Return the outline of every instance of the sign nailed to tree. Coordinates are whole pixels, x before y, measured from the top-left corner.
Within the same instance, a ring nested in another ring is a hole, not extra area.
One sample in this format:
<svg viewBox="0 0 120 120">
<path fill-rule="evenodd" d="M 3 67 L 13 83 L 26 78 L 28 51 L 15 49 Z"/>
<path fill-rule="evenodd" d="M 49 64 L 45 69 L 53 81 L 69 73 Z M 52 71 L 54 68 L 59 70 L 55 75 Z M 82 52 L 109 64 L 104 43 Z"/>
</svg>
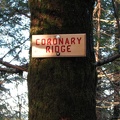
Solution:
<svg viewBox="0 0 120 120">
<path fill-rule="evenodd" d="M 78 57 L 80 56 L 85 57 L 86 55 L 86 34 L 56 34 L 52 35 L 32 35 L 32 57 Z"/>
</svg>

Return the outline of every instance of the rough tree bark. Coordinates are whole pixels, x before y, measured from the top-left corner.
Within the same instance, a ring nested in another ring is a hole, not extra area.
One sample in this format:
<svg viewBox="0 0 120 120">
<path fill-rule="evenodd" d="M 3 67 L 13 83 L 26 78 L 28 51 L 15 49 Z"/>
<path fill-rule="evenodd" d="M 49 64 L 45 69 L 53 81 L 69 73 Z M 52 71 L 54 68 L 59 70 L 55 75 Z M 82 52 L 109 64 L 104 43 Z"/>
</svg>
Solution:
<svg viewBox="0 0 120 120">
<path fill-rule="evenodd" d="M 92 14 L 93 10 L 94 0 L 29 0 L 31 16 L 31 28 L 30 35 L 36 34 L 61 34 L 86 33 L 87 39 L 87 56 L 85 57 L 61 58 L 60 57 L 56 58 L 31 58 L 30 56 L 30 61 L 28 73 L 28 82 L 29 104 L 29 120 L 96 120 L 96 103 L 95 99 L 96 93 L 96 81 L 97 83 L 95 64 L 95 59 L 93 47 L 92 28 Z"/>
</svg>

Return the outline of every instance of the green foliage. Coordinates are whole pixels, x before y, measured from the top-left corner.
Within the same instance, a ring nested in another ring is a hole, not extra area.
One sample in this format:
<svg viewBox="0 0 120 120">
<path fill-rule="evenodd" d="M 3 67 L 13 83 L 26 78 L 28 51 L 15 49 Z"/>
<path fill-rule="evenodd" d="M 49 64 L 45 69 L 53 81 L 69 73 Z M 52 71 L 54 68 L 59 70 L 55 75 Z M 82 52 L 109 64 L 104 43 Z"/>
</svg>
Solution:
<svg viewBox="0 0 120 120">
<path fill-rule="evenodd" d="M 5 52 L 6 54 L 0 56 L 2 58 L 9 57 L 7 56 L 11 57 L 11 61 L 13 59 L 18 61 L 18 59 L 19 59 L 21 63 L 23 58 L 21 58 L 19 53 L 23 51 L 22 50 L 27 48 L 27 44 L 26 44 L 28 40 L 29 34 L 28 29 L 29 31 L 29 24 L 27 24 L 29 21 L 29 19 L 24 20 L 27 15 L 29 15 L 29 11 L 28 6 L 26 1 L 15 1 L 5 0 L 1 0 L 1 5 L 0 11 L 1 9 L 0 16 L 1 16 L 0 21 L 1 28 L 0 29 L 0 33 L 1 37 L 0 39 L 1 43 L 0 44 L 1 48 L 3 48 L 8 49 Z M 26 36 L 25 34 L 26 31 Z"/>
<path fill-rule="evenodd" d="M 10 64 L 18 65 L 22 65 L 28 63 L 29 53 L 28 55 L 29 45 L 29 33 L 30 21 L 29 19 L 30 15 L 27 0 L 0 0 L 0 59 L 1 61 L 6 61 Z M 9 67 L 2 64 L 2 62 L 0 64 L 0 118 L 1 116 L 0 120 L 11 120 L 18 119 L 20 115 L 19 114 L 18 106 L 21 102 L 22 104 L 22 107 L 27 106 L 27 101 L 24 100 L 28 97 L 25 97 L 26 93 L 22 95 L 21 93 L 19 96 L 19 101 L 18 99 L 18 95 L 14 96 L 18 92 L 18 88 L 14 86 L 17 81 L 19 83 L 19 87 L 23 82 L 24 84 L 25 79 L 22 78 L 21 73 L 17 75 L 8 73 L 6 72 L 15 70 L 10 68 Z M 21 113 L 21 119 L 27 117 L 27 112 L 23 111 Z M 12 94 L 11 92 L 13 88 L 15 90 Z M 2 71 L 3 69 L 8 71 Z M 22 102 L 20 100 L 21 98 L 22 100 Z M 17 110 L 14 109 L 16 108 Z M 15 105 L 16 103 L 16 107 Z"/>
<path fill-rule="evenodd" d="M 101 0 L 101 8 L 100 23 L 98 24 L 98 21 L 95 20 L 94 18 L 99 18 L 98 17 L 98 9 L 95 15 L 93 19 L 94 19 L 94 31 L 95 47 L 98 46 L 99 58 L 99 60 L 103 60 L 115 55 L 115 54 L 119 54 L 117 46 L 118 42 L 119 44 L 119 39 L 118 28 L 115 16 L 115 12 L 113 8 L 113 3 L 110 1 L 105 0 Z M 111 104 L 109 103 L 113 101 L 119 101 L 115 99 L 117 95 L 118 99 L 119 97 L 119 89 L 115 89 L 119 87 L 120 71 L 119 65 L 120 66 L 119 62 L 119 58 L 113 62 L 108 63 L 102 66 L 97 68 L 98 72 L 98 76 L 100 76 L 98 80 L 97 95 L 97 112 L 99 113 L 98 116 L 99 116 L 98 120 L 109 119 L 113 118 L 114 104 L 115 103 Z M 118 15 L 119 19 L 120 17 L 119 1 L 115 0 L 116 4 L 116 8 L 114 8 L 118 10 L 117 16 Z M 100 26 L 100 37 L 98 34 L 98 26 L 99 24 Z M 99 42 L 99 45 L 99 46 L 96 45 L 98 44 L 97 42 Z"/>
</svg>

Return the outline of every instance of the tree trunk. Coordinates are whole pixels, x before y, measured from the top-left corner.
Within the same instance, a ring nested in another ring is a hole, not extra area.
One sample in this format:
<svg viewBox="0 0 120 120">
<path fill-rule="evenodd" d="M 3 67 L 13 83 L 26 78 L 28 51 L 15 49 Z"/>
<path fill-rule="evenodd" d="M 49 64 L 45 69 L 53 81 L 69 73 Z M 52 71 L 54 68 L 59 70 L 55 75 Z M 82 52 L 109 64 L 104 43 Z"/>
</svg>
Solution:
<svg viewBox="0 0 120 120">
<path fill-rule="evenodd" d="M 30 58 L 29 70 L 28 75 L 28 82 L 29 104 L 29 120 L 96 120 L 96 103 L 95 99 L 96 91 L 96 81 L 97 83 L 96 74 L 96 70 L 94 65 L 95 59 L 93 47 L 92 28 L 92 15 L 94 0 L 54 0 L 29 0 L 31 15 L 31 28 L 30 35 L 49 34 L 63 34 L 86 33 L 87 45 L 87 57 L 77 57 L 59 58 L 61 57 L 55 58 Z"/>
</svg>

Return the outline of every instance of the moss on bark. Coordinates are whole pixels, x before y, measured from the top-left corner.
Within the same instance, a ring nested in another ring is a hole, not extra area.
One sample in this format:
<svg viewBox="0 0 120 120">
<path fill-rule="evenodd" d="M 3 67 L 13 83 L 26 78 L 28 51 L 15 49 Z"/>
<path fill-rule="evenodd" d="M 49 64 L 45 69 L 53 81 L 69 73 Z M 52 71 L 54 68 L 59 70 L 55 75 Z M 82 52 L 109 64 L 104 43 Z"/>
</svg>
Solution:
<svg viewBox="0 0 120 120">
<path fill-rule="evenodd" d="M 31 18 L 31 34 L 58 34 L 65 33 L 63 34 L 72 33 L 86 33 L 87 37 L 87 57 L 83 58 L 79 57 L 79 58 L 75 57 L 71 58 L 59 58 L 61 57 L 55 58 L 30 58 L 29 70 L 28 77 L 28 81 L 29 103 L 29 120 L 62 120 L 62 118 L 69 118 L 69 120 L 96 120 L 95 108 L 96 102 L 95 104 L 96 84 L 96 71 L 93 65 L 94 61 L 93 45 L 92 32 L 92 14 L 93 4 L 92 0 L 91 1 L 75 0 L 65 0 L 67 1 L 59 0 L 29 0 L 30 4 Z"/>
</svg>

